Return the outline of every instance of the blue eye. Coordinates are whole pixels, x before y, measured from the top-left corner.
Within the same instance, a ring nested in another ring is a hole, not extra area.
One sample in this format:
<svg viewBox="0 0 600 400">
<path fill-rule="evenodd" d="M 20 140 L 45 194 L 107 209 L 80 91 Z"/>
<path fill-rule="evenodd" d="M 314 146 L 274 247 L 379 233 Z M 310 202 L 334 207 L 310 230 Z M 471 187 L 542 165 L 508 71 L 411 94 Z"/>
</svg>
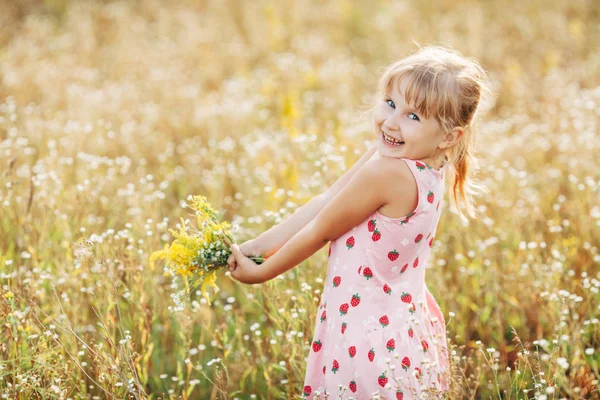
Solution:
<svg viewBox="0 0 600 400">
<path fill-rule="evenodd" d="M 414 113 L 410 113 L 409 115 L 413 115 L 417 118 L 415 119 L 412 120 L 419 121 L 420 121 L 419 117 L 415 114 Z"/>
<path fill-rule="evenodd" d="M 389 105 L 393 108 L 395 109 L 395 105 L 393 101 L 391 99 L 387 99 L 386 102 Z M 416 121 L 420 121 L 420 119 L 417 115 L 413 113 L 409 113 L 409 117 L 410 115 L 414 115 L 416 119 L 410 118 Z"/>
</svg>

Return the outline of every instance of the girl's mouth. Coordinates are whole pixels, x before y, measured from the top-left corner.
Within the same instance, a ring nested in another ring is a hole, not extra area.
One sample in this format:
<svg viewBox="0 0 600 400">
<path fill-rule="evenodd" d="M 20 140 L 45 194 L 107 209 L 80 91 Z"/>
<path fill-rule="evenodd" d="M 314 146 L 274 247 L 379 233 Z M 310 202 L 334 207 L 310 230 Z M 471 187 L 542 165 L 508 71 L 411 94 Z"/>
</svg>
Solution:
<svg viewBox="0 0 600 400">
<path fill-rule="evenodd" d="M 382 139 L 384 143 L 392 147 L 398 147 L 404 144 L 406 142 L 398 142 L 393 139 L 388 139 L 389 137 L 384 134 L 382 130 Z"/>
</svg>

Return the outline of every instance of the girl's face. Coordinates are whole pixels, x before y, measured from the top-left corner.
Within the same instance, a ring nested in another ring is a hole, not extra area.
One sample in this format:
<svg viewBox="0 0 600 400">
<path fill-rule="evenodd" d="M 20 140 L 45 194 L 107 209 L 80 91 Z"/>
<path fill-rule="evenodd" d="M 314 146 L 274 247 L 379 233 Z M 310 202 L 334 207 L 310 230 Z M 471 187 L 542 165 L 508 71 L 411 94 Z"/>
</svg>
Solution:
<svg viewBox="0 0 600 400">
<path fill-rule="evenodd" d="M 399 85 L 394 85 L 389 97 L 384 97 L 380 104 L 376 107 L 373 117 L 374 131 L 377 137 L 377 149 L 380 155 L 395 158 L 406 158 L 420 160 L 437 169 L 438 167 L 435 163 L 436 150 L 438 145 L 443 139 L 441 132 L 441 127 L 437 120 L 431 116 L 427 119 L 411 105 L 405 103 L 406 80 L 402 80 Z M 391 144 L 386 141 L 386 137 L 401 142 L 403 144 Z"/>
</svg>

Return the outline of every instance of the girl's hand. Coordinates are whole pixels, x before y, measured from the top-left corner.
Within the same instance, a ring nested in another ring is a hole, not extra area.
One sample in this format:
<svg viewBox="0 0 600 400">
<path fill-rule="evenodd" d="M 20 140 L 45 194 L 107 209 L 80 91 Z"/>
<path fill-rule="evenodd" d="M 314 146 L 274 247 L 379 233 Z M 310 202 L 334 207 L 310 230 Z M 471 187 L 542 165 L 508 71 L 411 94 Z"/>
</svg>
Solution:
<svg viewBox="0 0 600 400">
<path fill-rule="evenodd" d="M 231 248 L 233 257 L 235 258 L 236 268 L 232 270 L 230 267 L 231 274 L 235 279 L 243 283 L 250 284 L 259 283 L 263 282 L 259 270 L 260 266 L 244 255 L 237 244 L 232 244 Z"/>
<path fill-rule="evenodd" d="M 239 248 L 244 255 L 249 257 L 250 256 L 254 256 L 258 255 L 254 248 L 254 243 L 253 238 L 239 245 Z M 236 259 L 232 253 L 229 257 L 227 261 L 228 266 L 230 271 L 234 271 L 237 266 Z"/>
</svg>

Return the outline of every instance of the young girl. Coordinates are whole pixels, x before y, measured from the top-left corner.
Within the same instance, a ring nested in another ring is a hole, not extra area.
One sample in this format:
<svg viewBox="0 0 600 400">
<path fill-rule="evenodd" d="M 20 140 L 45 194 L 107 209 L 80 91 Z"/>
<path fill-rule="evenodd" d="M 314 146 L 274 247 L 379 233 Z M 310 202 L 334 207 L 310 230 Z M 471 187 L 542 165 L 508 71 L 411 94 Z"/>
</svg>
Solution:
<svg viewBox="0 0 600 400">
<path fill-rule="evenodd" d="M 315 320 L 315 326 L 302 394 L 305 398 L 356 399 L 378 398 L 387 399 L 439 398 L 449 389 L 449 364 L 444 317 L 437 303 L 426 286 L 425 275 L 442 209 L 446 174 L 450 174 L 453 202 L 460 214 L 462 202 L 471 218 L 475 216 L 471 194 L 474 189 L 484 189 L 469 178 L 468 173 L 475 161 L 472 155 L 474 139 L 473 124 L 483 95 L 489 91 L 485 72 L 477 62 L 447 48 L 429 45 L 389 66 L 380 79 L 378 103 L 373 107 L 373 125 L 376 143 L 328 192 L 313 199 L 288 219 L 251 242 L 233 246 L 229 263 L 232 276 L 242 282 L 250 284 L 265 282 L 296 266 L 330 242 L 328 268 L 322 296 Z M 245 255 L 262 254 L 269 258 L 259 267 Z"/>
</svg>

